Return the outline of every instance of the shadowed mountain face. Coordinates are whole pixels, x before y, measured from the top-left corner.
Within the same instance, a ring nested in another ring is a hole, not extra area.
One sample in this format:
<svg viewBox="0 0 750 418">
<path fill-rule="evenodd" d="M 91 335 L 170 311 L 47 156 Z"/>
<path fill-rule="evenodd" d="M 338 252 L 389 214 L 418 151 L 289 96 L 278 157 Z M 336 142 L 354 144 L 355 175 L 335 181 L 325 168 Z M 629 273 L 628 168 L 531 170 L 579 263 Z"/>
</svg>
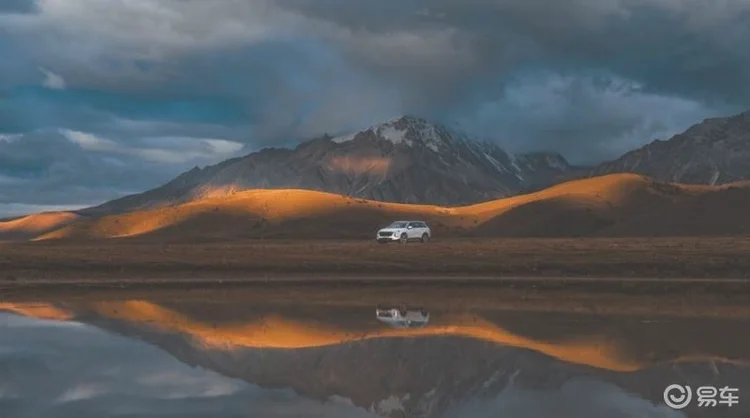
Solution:
<svg viewBox="0 0 750 418">
<path fill-rule="evenodd" d="M 125 197 L 88 210 L 83 213 L 114 213 L 189 201 L 207 195 L 219 195 L 250 189 L 270 189 L 293 188 L 323 191 L 349 196 L 388 202 L 452 205 L 473 203 L 513 195 L 528 189 L 538 189 L 554 183 L 572 169 L 560 154 L 535 153 L 513 156 L 491 143 L 474 141 L 459 132 L 416 118 L 407 116 L 343 137 L 325 137 L 303 143 L 294 149 L 267 149 L 201 169 L 195 168 L 163 186 L 141 194 Z"/>
<path fill-rule="evenodd" d="M 618 159 L 599 165 L 590 173 L 595 176 L 605 174 L 626 172 L 642 174 L 663 181 L 708 185 L 723 184 L 750 179 L 750 111 L 731 117 L 709 119 L 666 141 L 655 141 L 641 148 L 627 153 Z"/>
<path fill-rule="evenodd" d="M 693 363 L 676 366 L 666 365 L 626 374 L 620 374 L 568 364 L 534 352 L 513 347 L 499 347 L 491 343 L 468 339 L 444 337 L 418 339 L 414 338 L 377 340 L 293 351 L 242 349 L 231 352 L 212 350 L 196 350 L 182 341 L 150 340 L 184 362 L 208 368 L 227 376 L 235 377 L 270 388 L 292 388 L 300 394 L 323 401 L 335 396 L 343 397 L 379 416 L 394 417 L 428 417 L 463 416 L 460 412 L 473 403 L 488 403 L 511 392 L 545 392 L 555 394 L 579 385 L 593 392 L 609 388 L 636 399 L 641 398 L 651 411 L 639 415 L 617 405 L 606 405 L 613 411 L 613 417 L 655 417 L 668 413 L 667 408 L 650 406 L 660 403 L 663 390 L 675 381 L 695 387 L 706 385 L 740 387 L 750 389 L 746 384 L 750 368 L 717 362 Z M 591 405 L 580 404 L 578 414 L 562 415 L 573 417 L 595 416 L 595 397 L 591 395 Z M 711 411 L 698 416 L 699 410 L 694 416 L 712 417 Z M 526 411 L 521 416 L 534 416 Z"/>
<path fill-rule="evenodd" d="M 595 176 L 616 173 L 633 173 L 645 175 L 660 181 L 690 184 L 719 185 L 750 179 L 750 111 L 733 117 L 709 119 L 666 141 L 656 141 L 592 169 L 571 166 L 561 155 L 554 153 L 509 154 L 493 143 L 476 141 L 455 130 L 417 118 L 405 116 L 347 136 L 318 138 L 301 144 L 294 149 L 267 149 L 204 168 L 194 168 L 161 187 L 140 194 L 124 197 L 81 212 L 85 214 L 117 213 L 187 202 L 206 196 L 219 196 L 250 189 L 308 189 L 386 202 L 430 204 L 455 206 L 480 202 L 537 190 L 584 175 Z"/>
<path fill-rule="evenodd" d="M 621 417 L 746 417 L 749 411 L 745 404 L 715 409 L 691 407 L 683 411 L 672 411 L 662 404 L 663 389 L 674 383 L 697 386 L 737 387 L 741 394 L 750 390 L 750 368 L 747 361 L 749 339 L 735 331 L 747 326 L 747 317 L 702 317 L 700 311 L 688 318 L 650 314 L 607 316 L 573 313 L 543 313 L 495 311 L 487 308 L 473 312 L 432 309 L 430 324 L 421 329 L 393 329 L 375 320 L 374 310 L 352 305 L 297 305 L 269 300 L 265 303 L 236 300 L 219 303 L 195 299 L 190 301 L 171 300 L 156 302 L 141 300 L 80 302 L 48 304 L 4 303 L 0 309 L 32 317 L 82 322 L 156 345 L 180 361 L 270 389 L 291 389 L 304 397 L 320 402 L 349 404 L 378 417 L 485 417 L 508 416 L 533 418 L 560 417 L 580 418 Z"/>
</svg>

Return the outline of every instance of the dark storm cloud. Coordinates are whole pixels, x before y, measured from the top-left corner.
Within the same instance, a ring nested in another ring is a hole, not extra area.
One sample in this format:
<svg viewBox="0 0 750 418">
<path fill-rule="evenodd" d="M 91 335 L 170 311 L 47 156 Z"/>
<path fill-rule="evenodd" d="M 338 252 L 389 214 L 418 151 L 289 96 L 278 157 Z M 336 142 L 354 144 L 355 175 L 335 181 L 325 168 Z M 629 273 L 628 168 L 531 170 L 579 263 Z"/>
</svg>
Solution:
<svg viewBox="0 0 750 418">
<path fill-rule="evenodd" d="M 33 0 L 3 0 L 0 4 L 0 13 L 28 13 L 32 12 L 36 10 L 35 1 Z"/>
<path fill-rule="evenodd" d="M 283 4 L 321 19 L 329 19 L 353 31 L 366 31 L 381 33 L 409 30 L 417 32 L 426 28 L 451 30 L 466 41 L 464 45 L 473 48 L 479 64 L 475 70 L 479 72 L 494 64 L 503 64 L 512 68 L 493 68 L 500 71 L 535 66 L 561 70 L 578 68 L 608 70 L 622 77 L 633 79 L 655 90 L 694 97 L 719 99 L 747 105 L 750 97 L 750 55 L 745 47 L 750 39 L 750 27 L 746 24 L 750 11 L 750 3 L 740 0 L 707 3 L 695 0 L 576 0 L 564 1 L 532 0 L 528 1 L 490 0 L 383 1 L 366 5 L 356 2 L 283 0 Z"/>
<path fill-rule="evenodd" d="M 136 147 L 141 138 L 186 138 L 187 142 L 210 138 L 242 142 L 252 149 L 269 144 L 290 145 L 308 137 L 357 129 L 407 112 L 449 123 L 459 122 L 469 131 L 517 151 L 541 149 L 558 151 L 577 163 L 591 163 L 610 158 L 656 138 L 665 138 L 709 116 L 732 114 L 750 108 L 750 27 L 747 23 L 750 4 L 744 0 L 709 2 L 701 0 L 383 0 L 379 2 L 323 0 L 142 0 L 138 2 L 106 0 L 36 0 L 23 14 L 0 8 L 0 135 L 67 129 L 111 139 L 125 148 Z M 165 162 L 159 172 L 175 175 L 184 166 Z M 110 168 L 103 178 L 118 178 L 120 169 Z M 133 182 L 132 188 L 156 186 L 157 175 L 149 185 Z M 84 150 L 93 159 L 103 155 Z M 130 154 L 134 161 L 148 154 Z M 203 160 L 217 161 L 218 155 Z"/>
<path fill-rule="evenodd" d="M 36 129 L 65 126 L 74 128 L 76 123 L 91 124 L 100 120 L 104 114 L 129 119 L 151 119 L 170 122 L 191 123 L 209 123 L 230 125 L 241 121 L 242 116 L 237 106 L 228 99 L 220 97 L 203 97 L 186 94 L 172 97 L 164 96 L 151 96 L 144 94 L 119 94 L 90 90 L 55 90 L 33 86 L 15 88 L 0 95 L 0 125 L 7 131 L 23 132 Z"/>
<path fill-rule="evenodd" d="M 732 114 L 750 107 L 750 27 L 746 24 L 750 3 L 738 0 L 718 3 L 661 0 L 597 1 L 582 0 L 559 2 L 536 0 L 522 2 L 489 0 L 380 2 L 367 13 L 358 13 L 360 6 L 355 2 L 284 0 L 284 4 L 323 19 L 331 19 L 353 31 L 371 31 L 385 33 L 411 28 L 449 31 L 472 51 L 473 65 L 438 81 L 451 93 L 434 107 L 425 107 L 423 111 L 442 119 L 456 119 L 482 135 L 491 137 L 512 150 L 556 149 L 577 163 L 592 163 L 611 158 L 654 139 L 668 137 L 707 117 Z M 416 68 L 409 80 L 418 83 L 433 69 Z M 421 97 L 440 98 L 433 92 L 426 92 Z M 402 75 L 409 76 L 408 68 Z"/>
<path fill-rule="evenodd" d="M 517 151 L 561 151 L 573 162 L 589 164 L 624 153 L 643 144 L 644 138 L 664 139 L 676 130 L 681 131 L 705 117 L 723 114 L 719 111 L 694 101 L 673 96 L 664 96 L 646 91 L 641 85 L 606 74 L 597 73 L 566 75 L 544 72 L 530 72 L 512 80 L 505 86 L 502 99 L 470 101 L 467 108 L 452 108 L 456 114 L 471 115 L 462 121 L 464 129 L 471 130 L 479 137 L 497 136 L 500 143 L 507 148 Z"/>
<path fill-rule="evenodd" d="M 241 144 L 220 139 L 200 139 L 175 136 L 141 137 L 137 140 L 119 141 L 78 131 L 62 130 L 44 130 L 31 133 L 0 136 L 0 217 L 20 214 L 35 207 L 30 205 L 50 205 L 49 210 L 56 209 L 58 205 L 76 206 L 91 205 L 126 194 L 138 192 L 172 179 L 175 170 L 184 170 L 235 155 L 241 148 Z"/>
<path fill-rule="evenodd" d="M 7 204 L 18 202 L 37 204 L 60 204 L 94 203 L 102 199 L 111 198 L 125 191 L 134 191 L 152 182 L 151 177 L 165 181 L 169 174 L 159 172 L 158 168 L 133 159 L 105 158 L 95 153 L 87 152 L 78 145 L 67 139 L 59 132 L 40 132 L 24 135 L 9 141 L 0 141 L 0 174 L 3 178 L 0 203 Z"/>
</svg>

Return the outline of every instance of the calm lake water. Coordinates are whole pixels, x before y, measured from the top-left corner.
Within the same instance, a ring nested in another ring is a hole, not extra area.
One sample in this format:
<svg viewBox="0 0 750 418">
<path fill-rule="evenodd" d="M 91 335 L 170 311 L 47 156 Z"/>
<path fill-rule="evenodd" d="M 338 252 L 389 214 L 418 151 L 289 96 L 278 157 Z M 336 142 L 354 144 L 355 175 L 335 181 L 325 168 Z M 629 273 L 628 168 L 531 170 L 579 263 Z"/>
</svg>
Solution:
<svg viewBox="0 0 750 418">
<path fill-rule="evenodd" d="M 750 417 L 750 317 L 745 310 L 707 305 L 697 307 L 678 301 L 634 305 L 633 300 L 606 299 L 606 306 L 573 304 L 538 297 L 516 302 L 503 296 L 503 291 L 482 291 L 383 289 L 368 291 L 353 288 L 307 289 L 273 288 L 126 293 L 122 291 L 0 301 L 0 418 L 64 417 L 440 417 L 587 418 Z M 680 410 L 665 406 L 664 391 L 670 384 L 688 385 L 693 396 L 688 406 Z M 424 316 L 426 323 L 378 320 L 375 311 L 389 306 Z M 716 405 L 698 405 L 698 388 L 717 388 Z M 735 393 L 740 403 L 730 404 Z"/>
</svg>

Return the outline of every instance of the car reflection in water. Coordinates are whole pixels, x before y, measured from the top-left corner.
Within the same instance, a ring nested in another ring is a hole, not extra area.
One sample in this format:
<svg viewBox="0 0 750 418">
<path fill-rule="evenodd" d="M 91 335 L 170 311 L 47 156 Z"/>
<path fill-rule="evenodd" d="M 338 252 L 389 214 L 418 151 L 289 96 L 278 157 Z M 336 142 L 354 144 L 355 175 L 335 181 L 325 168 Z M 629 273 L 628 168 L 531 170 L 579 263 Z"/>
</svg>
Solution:
<svg viewBox="0 0 750 418">
<path fill-rule="evenodd" d="M 429 313 L 422 309 L 408 309 L 404 307 L 376 307 L 376 318 L 380 321 L 394 328 L 422 328 L 428 324 L 430 317 Z"/>
</svg>

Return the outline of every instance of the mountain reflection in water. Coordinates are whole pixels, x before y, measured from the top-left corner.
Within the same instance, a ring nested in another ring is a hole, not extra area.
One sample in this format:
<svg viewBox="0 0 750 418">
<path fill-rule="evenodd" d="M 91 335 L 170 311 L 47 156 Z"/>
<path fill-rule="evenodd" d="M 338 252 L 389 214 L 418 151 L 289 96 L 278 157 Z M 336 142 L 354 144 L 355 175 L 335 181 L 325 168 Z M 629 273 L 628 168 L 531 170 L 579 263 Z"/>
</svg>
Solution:
<svg viewBox="0 0 750 418">
<path fill-rule="evenodd" d="M 750 417 L 741 394 L 750 394 L 750 338 L 740 331 L 749 329 L 750 316 L 681 316 L 657 314 L 601 315 L 588 313 L 540 312 L 491 309 L 487 306 L 473 308 L 470 300 L 460 309 L 427 303 L 431 322 L 422 328 L 392 328 L 378 321 L 371 307 L 341 302 L 309 303 L 255 296 L 228 298 L 208 293 L 199 297 L 176 294 L 128 299 L 96 298 L 26 302 L 0 302 L 0 355 L 0 417 L 24 417 L 190 416 L 295 417 L 465 417 L 591 418 L 644 417 Z M 672 383 L 737 387 L 740 391 L 741 403 L 731 408 L 690 408 L 677 412 L 662 404 L 663 389 Z"/>
</svg>

